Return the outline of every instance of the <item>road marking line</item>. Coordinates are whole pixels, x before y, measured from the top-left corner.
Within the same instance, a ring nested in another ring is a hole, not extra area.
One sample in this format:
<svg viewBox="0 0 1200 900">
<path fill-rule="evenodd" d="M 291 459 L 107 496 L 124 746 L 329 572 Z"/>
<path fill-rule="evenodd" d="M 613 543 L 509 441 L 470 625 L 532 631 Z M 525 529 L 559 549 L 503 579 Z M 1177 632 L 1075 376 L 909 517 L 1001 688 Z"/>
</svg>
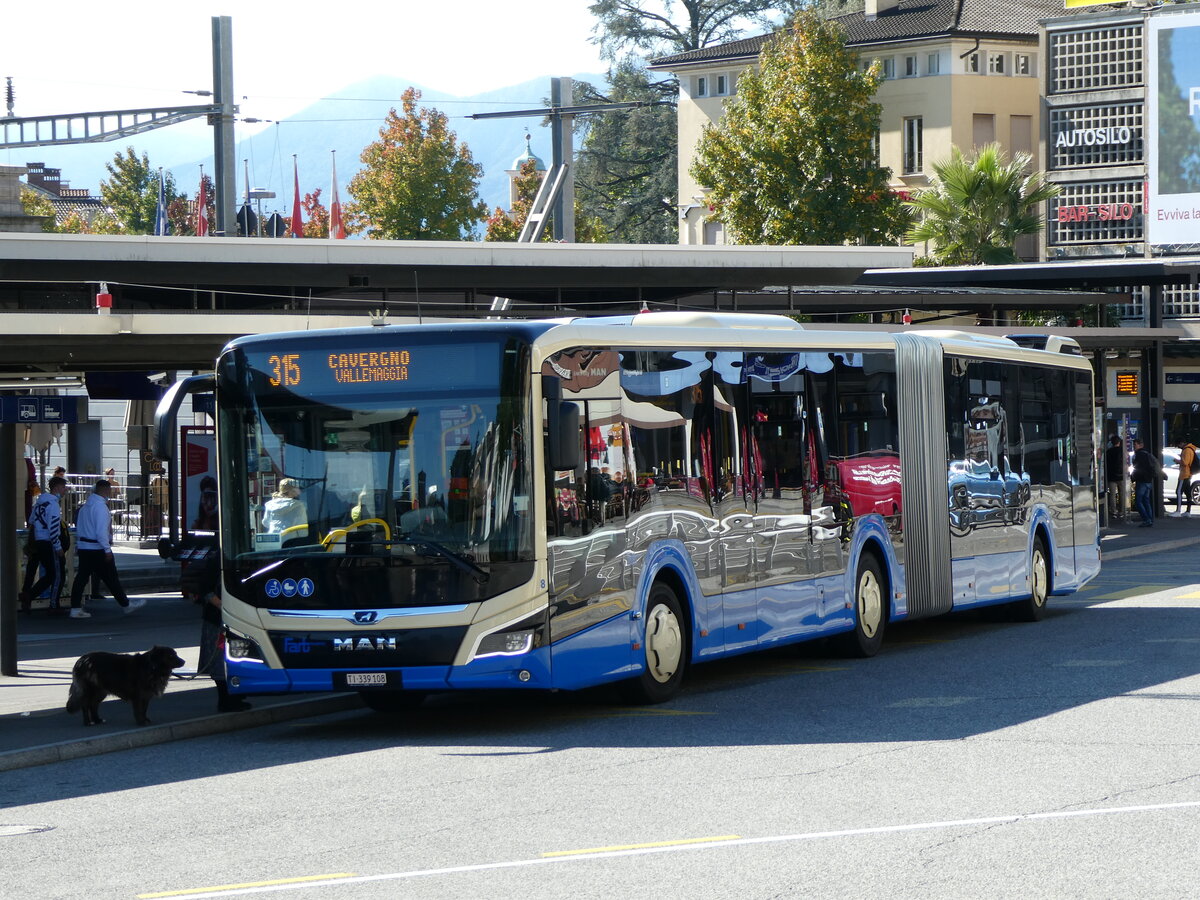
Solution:
<svg viewBox="0 0 1200 900">
<path fill-rule="evenodd" d="M 312 882 L 332 883 L 336 880 L 356 877 L 354 873 L 332 873 L 332 874 L 309 876 L 236 884 L 173 891 L 139 894 L 136 900 L 154 900 L 158 898 L 177 897 L 228 896 L 229 892 L 250 893 L 251 889 L 302 886 L 307 887 Z"/>
<path fill-rule="evenodd" d="M 315 887 L 389 881 L 577 862 L 583 860 L 607 859 L 765 844 L 773 844 L 835 838 L 907 833 L 940 829 L 972 827 L 1145 812 L 1153 812 L 1200 808 L 1200 800 L 1173 803 L 1022 814 L 818 832 L 812 832 L 754 838 L 740 838 L 710 843 L 691 843 L 667 846 L 650 846 L 639 849 L 610 851 L 581 855 L 532 858 L 365 876 L 356 876 L 297 884 L 270 884 L 259 887 L 237 888 L 217 893 L 173 894 L 178 900 L 207 900 L 215 896 L 234 896 L 258 893 L 273 893 Z M 140 895 L 139 899 L 166 895 Z"/>
<path fill-rule="evenodd" d="M 678 847 L 713 843 L 740 839 L 740 835 L 724 835 L 711 837 L 647 843 L 623 845 L 574 850 L 545 852 L 540 855 L 544 858 L 561 857 L 593 854 L 661 847 Z"/>
<path fill-rule="evenodd" d="M 1132 597 L 1164 591 L 1177 586 L 1171 585 L 1148 584 L 1091 598 L 1093 600 L 1116 600 L 1127 599 Z"/>
</svg>

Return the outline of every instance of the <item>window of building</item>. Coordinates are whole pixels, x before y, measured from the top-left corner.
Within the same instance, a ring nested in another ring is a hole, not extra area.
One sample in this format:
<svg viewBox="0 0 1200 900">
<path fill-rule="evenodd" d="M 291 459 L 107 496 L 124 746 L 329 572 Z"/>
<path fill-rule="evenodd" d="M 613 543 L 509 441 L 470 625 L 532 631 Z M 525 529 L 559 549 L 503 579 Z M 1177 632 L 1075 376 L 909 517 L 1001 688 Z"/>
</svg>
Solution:
<svg viewBox="0 0 1200 900">
<path fill-rule="evenodd" d="M 904 73 L 905 77 L 914 77 L 919 75 L 918 57 L 914 55 L 904 56 Z"/>
<path fill-rule="evenodd" d="M 1014 59 L 1014 75 L 1023 76 L 1028 76 L 1034 74 L 1032 69 L 1031 58 L 1029 54 L 1015 54 Z"/>
<path fill-rule="evenodd" d="M 974 114 L 972 118 L 973 126 L 973 147 L 977 148 L 995 142 L 995 116 L 991 114 Z"/>
<path fill-rule="evenodd" d="M 895 79 L 895 60 L 893 57 L 889 57 L 882 60 L 883 77 L 886 79 Z"/>
<path fill-rule="evenodd" d="M 1143 26 L 1140 20 L 1136 23 L 1081 28 L 1053 32 L 1048 35 L 1049 89 L 1052 93 L 1126 88 L 1144 84 Z"/>
<path fill-rule="evenodd" d="M 1013 153 L 1024 153 L 1032 155 L 1033 151 L 1032 130 L 1032 117 L 1027 115 L 1011 115 L 1010 120 L 1010 148 Z"/>
<path fill-rule="evenodd" d="M 923 148 L 922 117 L 908 117 L 903 119 L 903 174 L 917 174 L 922 171 L 923 163 Z"/>
<path fill-rule="evenodd" d="M 964 59 L 966 73 L 979 73 L 980 69 L 980 58 L 978 52 L 971 52 Z"/>
<path fill-rule="evenodd" d="M 708 85 L 708 78 L 705 76 L 697 76 L 695 79 L 695 86 L 694 97 L 707 97 L 709 88 Z"/>
<path fill-rule="evenodd" d="M 728 85 L 729 80 L 727 74 L 716 75 L 716 95 L 723 96 L 729 94 Z"/>
<path fill-rule="evenodd" d="M 930 53 L 927 58 L 927 74 L 932 75 L 940 74 L 940 54 L 936 53 Z"/>
<path fill-rule="evenodd" d="M 1007 54 L 1003 53 L 988 53 L 988 74 L 999 75 L 1005 74 L 1006 70 L 1006 60 Z"/>
</svg>

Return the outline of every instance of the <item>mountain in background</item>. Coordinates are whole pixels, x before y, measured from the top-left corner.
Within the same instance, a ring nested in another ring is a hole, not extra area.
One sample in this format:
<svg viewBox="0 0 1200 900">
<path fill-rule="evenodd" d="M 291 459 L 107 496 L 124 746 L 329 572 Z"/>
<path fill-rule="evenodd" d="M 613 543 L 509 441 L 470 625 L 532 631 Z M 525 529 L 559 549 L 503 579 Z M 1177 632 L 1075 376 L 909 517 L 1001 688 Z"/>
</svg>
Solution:
<svg viewBox="0 0 1200 900">
<path fill-rule="evenodd" d="M 399 108 L 403 91 L 411 84 L 423 93 L 418 106 L 435 107 L 448 116 L 450 126 L 484 170 L 479 191 L 489 209 L 508 206 L 508 170 L 526 148 L 525 134 L 532 134 L 532 151 L 548 165 L 551 157 L 550 132 L 540 117 L 480 120 L 465 118 L 474 113 L 536 108 L 550 95 L 550 76 L 465 97 L 447 94 L 401 78 L 381 76 L 353 84 L 254 134 L 237 141 L 237 196 L 244 196 L 246 161 L 253 187 L 275 191 L 276 199 L 261 201 L 264 216 L 276 211 L 290 215 L 293 198 L 292 155 L 296 154 L 302 195 L 321 187 L 321 200 L 327 207 L 331 181 L 331 150 L 336 150 L 340 198 L 348 201 L 347 183 L 361 167 L 360 154 L 365 146 L 375 140 L 390 108 Z M 193 196 L 197 190 L 200 164 L 211 177 L 213 171 L 212 134 L 207 125 L 198 120 L 107 143 L 7 151 L 9 164 L 20 165 L 34 160 L 59 169 L 70 186 L 98 193 L 100 181 L 108 175 L 104 165 L 127 146 L 148 154 L 152 165 L 164 167 L 174 175 L 177 189 Z M 604 76 L 583 73 L 573 78 L 603 84 Z M 253 117 L 254 111 L 244 104 L 240 115 Z"/>
</svg>

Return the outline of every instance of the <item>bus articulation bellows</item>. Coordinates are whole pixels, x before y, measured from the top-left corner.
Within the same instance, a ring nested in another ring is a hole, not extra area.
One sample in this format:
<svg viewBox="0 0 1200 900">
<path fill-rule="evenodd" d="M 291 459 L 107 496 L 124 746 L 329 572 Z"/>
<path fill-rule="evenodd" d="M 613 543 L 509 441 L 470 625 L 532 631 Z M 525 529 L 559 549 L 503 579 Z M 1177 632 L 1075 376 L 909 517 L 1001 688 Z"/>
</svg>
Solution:
<svg viewBox="0 0 1200 900">
<path fill-rule="evenodd" d="M 693 663 L 770 646 L 835 635 L 858 656 L 877 653 L 889 623 L 978 606 L 1007 604 L 1020 619 L 1040 619 L 1050 596 L 1076 590 L 1099 572 L 1092 371 L 1073 345 L 1050 352 L 958 332 L 812 331 L 779 316 L 653 313 L 631 317 L 386 326 L 247 337 L 229 343 L 211 376 L 179 382 L 160 406 L 159 433 L 169 435 L 183 394 L 215 387 L 227 678 L 233 693 L 356 690 L 377 710 L 409 706 L 431 691 L 494 688 L 575 689 L 616 681 L 635 700 L 657 703 L 676 695 Z"/>
</svg>

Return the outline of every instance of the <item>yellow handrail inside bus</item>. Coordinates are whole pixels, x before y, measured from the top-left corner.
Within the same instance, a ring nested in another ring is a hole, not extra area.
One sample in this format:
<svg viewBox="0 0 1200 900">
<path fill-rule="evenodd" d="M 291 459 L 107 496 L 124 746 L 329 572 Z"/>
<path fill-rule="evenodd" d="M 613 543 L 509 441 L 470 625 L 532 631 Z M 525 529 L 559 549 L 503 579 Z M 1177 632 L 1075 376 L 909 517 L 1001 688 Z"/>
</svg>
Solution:
<svg viewBox="0 0 1200 900">
<path fill-rule="evenodd" d="M 350 531 L 368 525 L 381 525 L 385 534 L 385 549 L 391 550 L 390 542 L 391 536 L 390 527 L 386 521 L 378 518 L 372 518 L 356 522 L 341 528 L 334 529 L 321 542 L 323 546 L 330 548 L 338 539 L 346 537 Z"/>
<path fill-rule="evenodd" d="M 285 528 L 280 533 L 281 539 L 285 536 L 292 532 L 303 531 L 307 532 L 308 526 L 307 524 L 300 524 Z"/>
</svg>

